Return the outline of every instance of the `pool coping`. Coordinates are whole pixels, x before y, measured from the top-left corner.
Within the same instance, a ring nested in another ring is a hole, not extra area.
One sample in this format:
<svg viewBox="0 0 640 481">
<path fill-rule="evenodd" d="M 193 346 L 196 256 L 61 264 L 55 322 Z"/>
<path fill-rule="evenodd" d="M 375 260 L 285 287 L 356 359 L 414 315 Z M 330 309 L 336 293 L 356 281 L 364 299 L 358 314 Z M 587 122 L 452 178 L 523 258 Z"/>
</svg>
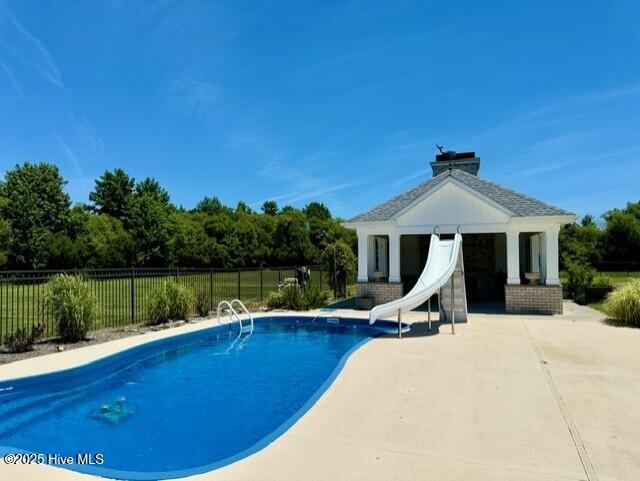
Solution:
<svg viewBox="0 0 640 481">
<path fill-rule="evenodd" d="M 229 317 L 225 315 L 219 325 L 214 317 L 194 322 L 188 322 L 180 326 L 151 331 L 65 351 L 54 352 L 43 355 L 15 361 L 0 365 L 0 383 L 43 374 L 47 374 L 82 366 L 106 357 L 146 344 L 163 339 L 226 325 L 231 322 Z M 347 310 L 343 313 L 339 310 L 326 310 L 320 309 L 311 311 L 274 311 L 262 312 L 253 314 L 254 319 L 277 316 L 327 318 L 332 317 L 347 318 L 357 320 L 365 319 L 368 311 L 359 311 Z M 403 332 L 408 331 L 408 324 L 403 321 Z M 245 315 L 239 315 L 244 321 L 249 318 Z"/>
<path fill-rule="evenodd" d="M 0 365 L 0 383 L 10 380 L 34 375 L 45 374 L 80 366 L 91 362 L 149 342 L 192 332 L 197 332 L 201 330 L 215 327 L 219 325 L 214 317 L 192 322 L 187 322 L 183 325 L 144 332 L 139 334 L 63 351 L 48 353 L 43 355 L 15 361 Z M 296 311 L 281 311 L 276 315 L 289 316 L 301 315 Z M 274 312 L 254 313 L 253 318 L 268 317 L 274 314 Z M 220 325 L 229 324 L 229 316 L 224 316 Z M 240 315 L 244 319 L 248 319 L 246 315 Z"/>
<path fill-rule="evenodd" d="M 329 375 L 303 405 L 273 431 L 246 449 L 226 458 L 206 465 L 175 471 L 149 472 L 127 471 L 104 468 L 98 465 L 68 465 L 44 464 L 53 467 L 58 467 L 80 473 L 101 476 L 106 478 L 136 480 L 136 481 L 181 478 L 209 472 L 242 460 L 262 450 L 286 433 L 293 425 L 312 408 L 333 383 L 343 369 L 349 357 L 357 350 L 369 341 L 386 334 L 390 334 L 395 323 L 388 321 L 379 321 L 389 328 L 372 328 L 378 331 L 358 342 L 343 354 Z M 181 329 L 182 327 L 161 332 L 165 336 L 149 336 L 145 333 L 136 340 L 140 341 L 130 346 L 123 346 L 106 354 L 101 354 L 78 364 L 50 370 L 41 371 L 22 376 L 4 379 L 0 375 L 0 386 L 11 382 L 19 384 L 32 381 L 38 378 L 48 378 L 67 375 L 72 372 L 98 369 L 122 356 L 133 355 L 155 345 L 169 344 L 174 339 L 189 337 L 205 330 L 215 331 L 229 326 L 230 323 L 207 325 L 203 323 L 193 329 Z M 263 313 L 253 316 L 257 320 L 273 318 L 306 318 L 312 323 L 323 319 L 325 325 L 334 327 L 337 325 L 326 320 L 330 318 L 338 318 L 361 323 L 365 319 L 358 317 L 346 316 L 335 313 L 302 313 L 289 311 Z M 32 452 L 0 445 L 0 455 Z M 70 352 L 75 352 L 85 349 L 90 350 L 102 345 L 118 343 L 132 338 L 125 338 L 104 343 L 97 346 L 89 346 Z M 18 363 L 44 359 L 57 353 L 25 360 Z M 407 332 L 411 329 L 409 324 L 403 323 L 403 332 Z M 349 325 L 357 327 L 357 323 Z"/>
</svg>

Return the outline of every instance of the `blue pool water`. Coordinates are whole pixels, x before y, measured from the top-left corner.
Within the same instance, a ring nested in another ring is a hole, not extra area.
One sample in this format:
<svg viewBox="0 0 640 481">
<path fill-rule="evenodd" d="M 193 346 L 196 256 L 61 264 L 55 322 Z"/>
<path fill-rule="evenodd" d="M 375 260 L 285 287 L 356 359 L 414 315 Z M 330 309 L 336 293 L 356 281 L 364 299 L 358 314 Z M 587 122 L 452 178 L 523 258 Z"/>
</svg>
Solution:
<svg viewBox="0 0 640 481">
<path fill-rule="evenodd" d="M 239 459 L 265 446 L 281 434 L 311 406 L 337 374 L 349 353 L 381 331 L 368 328 L 362 321 L 340 319 L 340 325 L 328 324 L 326 319 L 272 317 L 257 319 L 253 335 L 238 338 L 237 327 L 223 326 L 150 343 L 78 368 L 47 375 L 0 383 L 0 445 L 3 452 L 53 453 L 73 457 L 80 453 L 103 454 L 104 460 L 102 465 L 71 465 L 69 469 L 127 479 L 159 479 L 207 471 Z"/>
</svg>

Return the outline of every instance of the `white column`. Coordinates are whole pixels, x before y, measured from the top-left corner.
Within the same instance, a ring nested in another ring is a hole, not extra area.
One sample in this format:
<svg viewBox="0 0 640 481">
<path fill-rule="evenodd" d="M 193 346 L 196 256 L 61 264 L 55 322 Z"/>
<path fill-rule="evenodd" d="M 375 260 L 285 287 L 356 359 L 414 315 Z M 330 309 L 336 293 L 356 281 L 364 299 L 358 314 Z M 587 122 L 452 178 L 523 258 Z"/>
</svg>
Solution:
<svg viewBox="0 0 640 481">
<path fill-rule="evenodd" d="M 389 233 L 389 282 L 401 282 L 400 271 L 400 234 L 396 232 Z"/>
<path fill-rule="evenodd" d="M 386 238 L 379 237 L 381 238 L 377 238 L 378 260 L 378 267 L 379 271 L 383 273 L 387 278 L 389 274 L 388 267 L 388 258 L 387 254 L 388 250 L 387 247 L 388 243 Z"/>
<path fill-rule="evenodd" d="M 357 232 L 358 244 L 358 282 L 368 282 L 368 262 L 369 254 L 368 250 L 369 244 L 368 239 L 368 235 L 365 233 Z"/>
<path fill-rule="evenodd" d="M 367 241 L 368 249 L 368 254 L 367 258 L 368 268 L 367 270 L 368 278 L 371 279 L 376 269 L 377 248 L 376 237 L 370 234 Z"/>
<path fill-rule="evenodd" d="M 544 239 L 545 269 L 546 277 L 545 284 L 550 285 L 559 285 L 559 253 L 558 242 L 559 226 L 555 226 L 552 228 L 545 230 Z"/>
<path fill-rule="evenodd" d="M 546 253 L 546 235 L 543 231 L 540 235 L 540 239 L 539 246 L 541 259 L 540 264 L 540 282 L 544 284 L 546 281 L 546 268 L 547 270 L 546 261 L 547 258 Z"/>
<path fill-rule="evenodd" d="M 507 284 L 520 284 L 520 269 L 519 262 L 520 258 L 519 239 L 519 232 L 515 231 L 506 233 L 507 246 Z"/>
<path fill-rule="evenodd" d="M 540 260 L 541 254 L 540 246 L 541 234 L 533 234 L 530 239 L 530 246 L 531 248 L 530 252 L 531 260 L 530 272 L 539 273 L 540 271 Z"/>
</svg>

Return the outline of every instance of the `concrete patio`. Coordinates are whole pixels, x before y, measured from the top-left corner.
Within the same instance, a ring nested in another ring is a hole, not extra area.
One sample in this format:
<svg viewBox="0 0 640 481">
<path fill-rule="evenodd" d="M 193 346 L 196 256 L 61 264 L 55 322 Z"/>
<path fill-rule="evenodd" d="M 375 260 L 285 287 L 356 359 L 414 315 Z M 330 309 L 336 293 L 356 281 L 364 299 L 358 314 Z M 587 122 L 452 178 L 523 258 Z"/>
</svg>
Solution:
<svg viewBox="0 0 640 481">
<path fill-rule="evenodd" d="M 262 451 L 233 465 L 189 479 L 230 481 L 237 480 L 422 480 L 640 480 L 640 330 L 608 326 L 596 311 L 565 302 L 563 316 L 539 316 L 471 314 L 469 323 L 457 325 L 455 337 L 450 334 L 450 326 L 434 323 L 433 333 L 427 333 L 424 312 L 412 312 L 402 319 L 414 323 L 412 333 L 399 340 L 390 336 L 372 340 L 352 355 L 339 377 L 313 408 L 284 435 Z M 0 480 L 45 480 L 90 479 L 85 475 L 46 466 L 6 466 L 0 462 Z M 87 360 L 105 351 L 102 345 L 30 360 L 0 368 L 0 377 L 5 378 L 10 370 L 54 369 L 50 361 L 65 362 L 65 355 L 82 356 Z M 363 311 L 340 310 L 335 313 L 346 316 L 367 316 Z M 141 342 L 142 337 L 115 342 Z"/>
</svg>

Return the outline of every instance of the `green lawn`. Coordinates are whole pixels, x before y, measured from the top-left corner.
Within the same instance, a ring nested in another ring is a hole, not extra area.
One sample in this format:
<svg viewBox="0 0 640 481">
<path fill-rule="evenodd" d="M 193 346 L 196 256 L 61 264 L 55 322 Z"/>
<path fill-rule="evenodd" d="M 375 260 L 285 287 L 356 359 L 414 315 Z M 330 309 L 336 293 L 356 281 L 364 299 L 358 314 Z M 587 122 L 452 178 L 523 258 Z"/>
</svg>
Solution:
<svg viewBox="0 0 640 481">
<path fill-rule="evenodd" d="M 599 274 L 607 276 L 612 278 L 615 288 L 621 287 L 626 283 L 633 279 L 640 279 L 640 272 L 636 271 L 632 271 L 628 272 L 599 272 Z M 589 303 L 588 306 L 604 313 L 604 302 Z M 566 284 L 567 280 L 567 274 L 563 270 L 560 274 L 560 279 L 562 284 Z"/>
<path fill-rule="evenodd" d="M 611 277 L 614 283 L 615 288 L 621 287 L 626 283 L 633 279 L 640 279 L 640 272 L 602 272 L 601 274 Z M 602 302 L 598 302 L 587 304 L 592 308 L 604 313 L 606 313 L 604 309 L 604 301 L 600 301 Z"/>
<path fill-rule="evenodd" d="M 599 272 L 599 274 L 604 275 L 609 277 L 613 280 L 615 287 L 619 287 L 627 282 L 632 279 L 640 279 L 640 272 Z M 560 279 L 562 284 L 566 284 L 567 280 L 567 275 L 565 271 L 560 272 Z"/>
<path fill-rule="evenodd" d="M 632 279 L 640 279 L 640 272 L 604 272 L 600 274 L 602 274 L 610 277 L 613 279 L 615 287 L 619 287 L 623 285 L 627 282 Z"/>
<path fill-rule="evenodd" d="M 619 288 L 628 282 L 633 279 L 640 279 L 640 272 L 602 272 L 599 274 L 605 275 L 612 278 L 615 288 Z M 592 308 L 604 313 L 606 313 L 604 309 L 604 301 L 599 302 L 591 303 L 587 304 Z"/>
<path fill-rule="evenodd" d="M 109 327 L 122 327 L 145 323 L 149 296 L 153 289 L 168 277 L 165 272 L 133 278 L 121 272 L 117 278 L 101 279 L 94 278 L 87 280 L 98 302 L 98 314 L 94 328 Z M 182 273 L 176 278 L 193 292 L 202 291 L 209 297 L 211 310 L 215 309 L 219 300 L 239 298 L 249 305 L 255 305 L 265 301 L 269 293 L 277 289 L 279 280 L 296 276 L 293 270 L 272 270 L 264 269 L 262 273 L 262 283 L 260 271 L 254 270 L 235 272 L 205 271 Z M 43 320 L 47 325 L 46 336 L 55 336 L 54 328 L 44 305 L 44 283 L 32 283 L 18 284 L 6 282 L 0 284 L 0 341 L 8 333 L 15 331 L 18 327 L 28 327 Z M 320 279 L 319 271 L 311 271 L 311 284 L 319 284 Z M 323 288 L 328 280 L 323 276 Z"/>
</svg>

